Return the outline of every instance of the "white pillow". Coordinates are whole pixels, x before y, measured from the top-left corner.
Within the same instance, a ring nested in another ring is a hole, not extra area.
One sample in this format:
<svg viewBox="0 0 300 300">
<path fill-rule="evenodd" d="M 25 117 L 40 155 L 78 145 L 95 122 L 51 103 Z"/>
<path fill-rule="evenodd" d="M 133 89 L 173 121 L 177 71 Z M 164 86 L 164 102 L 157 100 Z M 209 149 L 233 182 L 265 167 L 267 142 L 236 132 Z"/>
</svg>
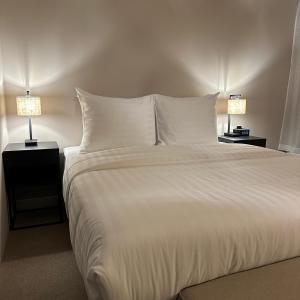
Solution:
<svg viewBox="0 0 300 300">
<path fill-rule="evenodd" d="M 201 97 L 185 98 L 177 98 L 160 95 L 155 95 L 156 103 L 156 116 L 158 136 L 158 140 L 161 142 L 169 145 L 174 144 L 185 144 L 208 143 L 213 143 L 217 142 L 216 109 L 215 111 L 216 101 L 218 94 L 213 95 L 209 95 Z"/>
<path fill-rule="evenodd" d="M 80 147 L 80 152 L 82 153 L 114 148 L 142 145 L 153 145 L 156 143 L 155 122 L 154 100 L 152 95 L 139 98 L 130 99 L 116 98 L 112 98 L 93 95 L 76 88 L 77 95 L 82 109 L 83 131 L 82 141 Z"/>
</svg>

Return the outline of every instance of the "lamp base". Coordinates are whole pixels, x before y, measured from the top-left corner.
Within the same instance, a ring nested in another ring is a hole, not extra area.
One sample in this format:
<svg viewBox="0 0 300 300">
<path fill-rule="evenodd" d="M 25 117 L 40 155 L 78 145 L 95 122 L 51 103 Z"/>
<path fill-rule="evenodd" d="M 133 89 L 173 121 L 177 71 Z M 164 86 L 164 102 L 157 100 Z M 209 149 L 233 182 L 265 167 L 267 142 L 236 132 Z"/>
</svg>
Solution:
<svg viewBox="0 0 300 300">
<path fill-rule="evenodd" d="M 231 137 L 239 137 L 242 135 L 239 133 L 234 133 L 230 132 L 230 133 L 225 132 L 224 135 L 224 136 Z"/>
<path fill-rule="evenodd" d="M 37 146 L 38 142 L 37 143 L 37 139 L 26 139 L 25 141 L 25 145 L 26 147 L 33 146 Z"/>
</svg>

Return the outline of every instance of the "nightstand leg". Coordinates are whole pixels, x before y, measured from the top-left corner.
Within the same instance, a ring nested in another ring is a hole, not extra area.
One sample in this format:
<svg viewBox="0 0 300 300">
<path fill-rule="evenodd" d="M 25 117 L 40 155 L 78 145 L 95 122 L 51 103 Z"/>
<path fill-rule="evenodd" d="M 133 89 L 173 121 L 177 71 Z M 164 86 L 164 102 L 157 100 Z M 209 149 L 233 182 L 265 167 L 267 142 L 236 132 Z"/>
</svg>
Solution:
<svg viewBox="0 0 300 300">
<path fill-rule="evenodd" d="M 9 224 L 10 230 L 14 230 L 16 215 L 16 208 L 15 195 L 14 188 L 10 188 L 12 189 L 9 189 L 8 196 L 7 194 L 9 201 L 8 205 L 9 213 Z"/>
<path fill-rule="evenodd" d="M 63 205 L 63 200 L 61 195 L 59 195 L 58 198 L 58 202 L 59 212 L 60 222 L 62 223 L 66 220 L 64 220 Z"/>
<path fill-rule="evenodd" d="M 62 193 L 62 191 L 61 176 L 59 171 L 58 178 L 58 182 L 59 182 L 57 186 L 57 191 L 58 199 L 57 197 L 59 213 L 60 222 L 63 223 L 65 221 L 64 214 L 64 207 L 63 202 L 64 204 Z"/>
</svg>

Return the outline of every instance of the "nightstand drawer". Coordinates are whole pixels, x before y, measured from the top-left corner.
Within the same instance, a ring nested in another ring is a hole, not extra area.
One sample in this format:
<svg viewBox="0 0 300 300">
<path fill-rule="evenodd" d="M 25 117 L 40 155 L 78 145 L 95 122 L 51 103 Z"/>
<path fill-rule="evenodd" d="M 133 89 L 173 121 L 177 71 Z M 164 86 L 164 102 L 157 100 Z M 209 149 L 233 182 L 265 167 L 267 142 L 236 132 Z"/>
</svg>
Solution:
<svg viewBox="0 0 300 300">
<path fill-rule="evenodd" d="M 38 166 L 42 166 L 51 165 L 59 163 L 59 150 L 54 149 L 52 150 L 28 151 L 24 151 L 12 152 L 3 153 L 3 158 L 5 162 L 6 167 L 9 168 L 16 168 L 14 167 L 20 168 L 24 167 L 29 168 L 33 168 Z"/>
<path fill-rule="evenodd" d="M 57 182 L 60 175 L 59 171 L 59 167 L 57 164 L 49 165 L 42 166 L 36 166 L 38 165 L 28 167 L 24 166 L 20 167 L 15 167 L 17 166 L 6 168 L 6 178 L 13 186 L 34 184 L 36 185 L 43 184 L 46 182 L 50 183 Z"/>
<path fill-rule="evenodd" d="M 266 140 L 264 139 L 260 139 L 256 140 L 247 140 L 236 142 L 237 143 L 248 144 L 250 145 L 262 147 L 266 147 Z"/>
</svg>

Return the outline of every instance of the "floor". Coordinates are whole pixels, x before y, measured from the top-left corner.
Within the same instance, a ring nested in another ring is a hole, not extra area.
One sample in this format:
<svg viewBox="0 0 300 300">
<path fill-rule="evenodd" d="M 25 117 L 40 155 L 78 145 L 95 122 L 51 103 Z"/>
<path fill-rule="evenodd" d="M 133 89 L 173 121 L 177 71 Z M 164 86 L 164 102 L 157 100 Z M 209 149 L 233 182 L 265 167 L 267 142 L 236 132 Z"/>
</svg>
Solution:
<svg viewBox="0 0 300 300">
<path fill-rule="evenodd" d="M 23 230 L 11 231 L 9 235 L 4 260 L 0 266 L 0 300 L 87 300 L 87 298 L 82 280 L 76 265 L 69 238 L 68 224 L 53 225 Z M 184 299 L 199 299 L 199 295 L 205 299 L 252 299 L 273 299 L 296 300 L 300 299 L 299 276 L 300 258 L 265 267 L 256 269 L 249 272 L 243 272 L 208 282 L 192 289 L 188 289 L 183 292 Z"/>
<path fill-rule="evenodd" d="M 25 300 L 58 300 L 62 299 L 67 300 L 86 300 L 87 298 L 82 280 L 76 265 L 69 239 L 68 224 L 60 224 L 58 225 L 46 226 L 10 232 L 5 253 L 4 260 L 0 265 L 0 299 L 10 300 L 12 299 Z"/>
</svg>

